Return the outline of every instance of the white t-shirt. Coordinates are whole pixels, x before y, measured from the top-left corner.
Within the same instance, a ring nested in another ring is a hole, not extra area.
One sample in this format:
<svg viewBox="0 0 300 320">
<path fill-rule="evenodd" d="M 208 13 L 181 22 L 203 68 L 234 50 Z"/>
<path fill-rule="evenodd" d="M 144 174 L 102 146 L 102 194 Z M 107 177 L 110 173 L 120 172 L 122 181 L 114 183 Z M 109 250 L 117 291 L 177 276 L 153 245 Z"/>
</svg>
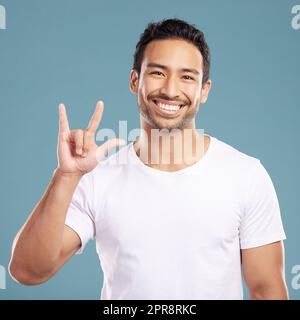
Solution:
<svg viewBox="0 0 300 320">
<path fill-rule="evenodd" d="M 136 154 L 132 142 L 97 165 L 95 169 L 82 177 L 76 189 L 67 214 L 66 224 L 76 231 L 82 243 L 80 254 L 90 239 L 96 239 L 96 246 L 104 276 L 100 299 L 243 299 L 243 294 L 241 270 L 240 249 L 251 248 L 286 239 L 281 219 L 279 204 L 271 178 L 259 160 L 244 153 L 210 135 L 210 143 L 208 149 L 202 158 L 196 163 L 179 171 L 167 172 L 152 168 L 143 163 Z"/>
</svg>

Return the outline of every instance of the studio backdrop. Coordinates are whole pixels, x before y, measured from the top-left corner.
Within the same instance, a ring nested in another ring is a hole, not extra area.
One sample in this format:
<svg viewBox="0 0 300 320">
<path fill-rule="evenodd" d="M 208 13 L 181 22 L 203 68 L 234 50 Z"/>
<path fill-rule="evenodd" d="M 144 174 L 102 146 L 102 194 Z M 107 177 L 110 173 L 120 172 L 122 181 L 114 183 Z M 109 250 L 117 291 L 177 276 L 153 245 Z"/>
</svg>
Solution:
<svg viewBox="0 0 300 320">
<path fill-rule="evenodd" d="M 101 127 L 110 129 L 128 139 L 129 132 L 139 127 L 139 116 L 136 98 L 129 90 L 129 77 L 132 66 L 134 49 L 140 35 L 149 22 L 169 18 L 179 18 L 191 23 L 204 32 L 211 51 L 212 59 L 211 72 L 212 88 L 207 102 L 200 110 L 197 116 L 197 127 L 261 161 L 271 176 L 277 193 L 286 235 L 285 245 L 286 279 L 291 299 L 300 299 L 300 205 L 299 201 L 300 161 L 299 141 L 300 137 L 300 0 L 232 0 L 140 1 L 134 0 L 118 1 L 86 0 L 0 0 L 0 104 L 1 168 L 0 191 L 1 198 L 0 221 L 0 299 L 99 299 L 103 276 L 95 249 L 95 242 L 90 242 L 82 255 L 76 255 L 49 282 L 36 286 L 26 286 L 16 283 L 9 274 L 8 267 L 14 237 L 43 193 L 57 164 L 56 152 L 58 125 L 58 104 L 62 102 L 66 104 L 70 123 L 73 128 L 85 128 L 98 100 L 104 100 L 105 106 Z M 245 285 L 245 298 L 249 294 Z"/>
</svg>

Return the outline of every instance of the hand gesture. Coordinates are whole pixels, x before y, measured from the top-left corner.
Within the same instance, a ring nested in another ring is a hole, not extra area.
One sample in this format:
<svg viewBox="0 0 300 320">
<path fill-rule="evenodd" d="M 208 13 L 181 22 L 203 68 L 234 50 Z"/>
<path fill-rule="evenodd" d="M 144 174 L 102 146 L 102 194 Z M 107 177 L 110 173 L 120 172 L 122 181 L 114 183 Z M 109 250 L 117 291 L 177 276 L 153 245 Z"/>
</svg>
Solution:
<svg viewBox="0 0 300 320">
<path fill-rule="evenodd" d="M 64 104 L 59 104 L 59 128 L 57 152 L 58 164 L 58 169 L 63 173 L 73 173 L 82 175 L 93 170 L 96 166 L 105 156 L 109 151 L 111 149 L 117 146 L 124 145 L 125 141 L 121 139 L 111 139 L 104 143 L 103 145 L 99 146 L 95 143 L 95 133 L 98 127 L 102 117 L 104 106 L 103 102 L 99 101 L 96 106 L 95 111 L 86 129 L 80 129 L 70 130 L 66 110 Z"/>
</svg>

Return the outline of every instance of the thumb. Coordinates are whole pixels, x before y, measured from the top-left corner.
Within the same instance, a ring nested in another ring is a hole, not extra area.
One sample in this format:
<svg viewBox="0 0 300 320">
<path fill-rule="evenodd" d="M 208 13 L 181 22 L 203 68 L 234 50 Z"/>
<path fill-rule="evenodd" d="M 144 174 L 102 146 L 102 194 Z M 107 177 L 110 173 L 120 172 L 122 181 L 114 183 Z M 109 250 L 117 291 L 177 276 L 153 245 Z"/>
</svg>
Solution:
<svg viewBox="0 0 300 320">
<path fill-rule="evenodd" d="M 115 138 L 109 140 L 97 148 L 96 152 L 96 156 L 97 162 L 99 162 L 105 158 L 106 154 L 113 148 L 118 147 L 116 146 L 121 146 L 126 144 L 126 141 L 123 139 Z"/>
</svg>

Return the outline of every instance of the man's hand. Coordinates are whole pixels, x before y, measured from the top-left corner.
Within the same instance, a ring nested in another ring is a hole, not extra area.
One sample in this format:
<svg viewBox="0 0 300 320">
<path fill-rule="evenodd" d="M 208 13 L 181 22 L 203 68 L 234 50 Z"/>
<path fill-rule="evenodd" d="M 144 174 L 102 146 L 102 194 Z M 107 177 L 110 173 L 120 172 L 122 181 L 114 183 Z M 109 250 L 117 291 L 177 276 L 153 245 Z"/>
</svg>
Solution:
<svg viewBox="0 0 300 320">
<path fill-rule="evenodd" d="M 121 139 L 112 139 L 99 146 L 95 143 L 95 133 L 98 127 L 102 117 L 104 106 L 102 101 L 98 101 L 95 111 L 86 129 L 84 130 L 78 129 L 70 130 L 66 111 L 64 104 L 59 104 L 59 129 L 57 153 L 58 161 L 58 170 L 62 173 L 70 173 L 82 175 L 94 169 L 99 162 L 103 159 L 110 149 L 125 144 L 125 141 Z"/>
</svg>

